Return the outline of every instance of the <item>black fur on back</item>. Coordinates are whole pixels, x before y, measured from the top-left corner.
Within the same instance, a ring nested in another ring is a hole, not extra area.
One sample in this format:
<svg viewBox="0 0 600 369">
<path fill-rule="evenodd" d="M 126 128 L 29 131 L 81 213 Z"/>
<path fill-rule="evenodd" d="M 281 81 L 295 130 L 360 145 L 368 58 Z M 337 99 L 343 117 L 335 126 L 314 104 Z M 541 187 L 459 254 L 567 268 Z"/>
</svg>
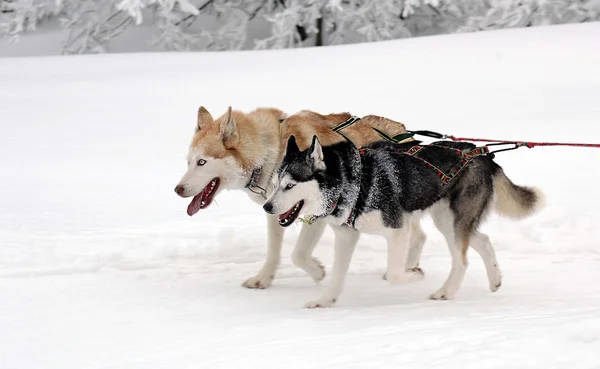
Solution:
<svg viewBox="0 0 600 369">
<path fill-rule="evenodd" d="M 467 213 L 472 214 L 477 208 L 475 218 L 480 219 L 493 194 L 493 181 L 492 177 L 496 170 L 492 160 L 486 156 L 481 156 L 474 159 L 448 184 L 443 184 L 436 171 L 417 158 L 402 153 L 421 142 L 410 142 L 402 144 L 397 144 L 381 141 L 366 146 L 366 152 L 362 156 L 363 171 L 360 195 L 356 205 L 357 214 L 381 209 L 384 225 L 391 228 L 399 228 L 402 224 L 402 213 L 425 210 L 441 199 L 449 200 L 452 211 L 457 215 L 456 219 L 461 219 Z M 476 148 L 472 143 L 460 143 L 449 141 L 437 141 L 425 147 L 418 156 L 448 174 L 462 162 L 462 156 L 454 150 L 445 147 L 466 151 Z M 478 222 L 473 218 L 467 228 Z"/>
</svg>

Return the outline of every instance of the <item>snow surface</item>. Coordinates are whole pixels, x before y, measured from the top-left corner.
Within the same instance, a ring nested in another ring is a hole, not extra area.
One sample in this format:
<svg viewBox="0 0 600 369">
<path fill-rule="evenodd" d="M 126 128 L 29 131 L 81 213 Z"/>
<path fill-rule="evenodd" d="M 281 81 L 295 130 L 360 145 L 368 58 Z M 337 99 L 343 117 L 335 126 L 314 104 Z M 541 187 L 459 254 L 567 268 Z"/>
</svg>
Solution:
<svg viewBox="0 0 600 369">
<path fill-rule="evenodd" d="M 187 204 L 172 191 L 185 169 L 185 154 L 200 103 L 219 115 L 230 105 L 243 111 L 270 104 L 291 113 L 306 108 L 324 112 L 351 111 L 354 115 L 378 114 L 402 121 L 411 129 L 430 129 L 463 136 L 544 141 L 600 142 L 600 23 L 593 23 L 424 38 L 327 48 L 234 53 L 138 54 L 0 59 L 0 369 L 154 368 L 600 368 L 600 199 L 598 193 L 600 150 L 584 148 L 526 148 L 498 155 L 497 160 L 515 183 L 540 186 L 548 196 L 545 211 L 520 223 L 492 217 L 484 228 L 495 247 L 505 278 L 500 291 L 490 294 L 481 258 L 471 253 L 471 266 L 455 301 L 439 302 L 425 299 L 443 283 L 450 268 L 450 257 L 440 234 L 425 220 L 428 238 L 422 260 L 426 280 L 406 286 L 392 286 L 381 279 L 387 256 L 384 239 L 365 235 L 359 243 L 343 295 L 334 309 L 302 310 L 303 303 L 318 296 L 322 288 L 291 264 L 290 256 L 299 226 L 286 233 L 281 269 L 271 289 L 246 290 L 239 283 L 258 272 L 265 256 L 265 222 L 262 210 L 241 193 L 223 193 L 212 207 L 189 219 L 185 211 Z M 328 229 L 315 253 L 331 269 L 333 235 Z"/>
</svg>

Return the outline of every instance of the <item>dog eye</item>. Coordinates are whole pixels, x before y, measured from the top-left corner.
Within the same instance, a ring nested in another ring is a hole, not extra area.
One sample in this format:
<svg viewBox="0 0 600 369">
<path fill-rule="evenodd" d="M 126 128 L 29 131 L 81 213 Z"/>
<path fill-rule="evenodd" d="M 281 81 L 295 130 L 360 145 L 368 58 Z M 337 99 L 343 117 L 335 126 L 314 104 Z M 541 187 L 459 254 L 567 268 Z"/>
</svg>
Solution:
<svg viewBox="0 0 600 369">
<path fill-rule="evenodd" d="M 288 190 L 294 187 L 296 185 L 294 184 L 290 183 L 286 185 L 285 188 L 287 190 Z"/>
<path fill-rule="evenodd" d="M 200 166 L 202 166 L 206 164 L 206 160 L 202 159 L 200 159 L 197 161 L 197 165 Z"/>
</svg>

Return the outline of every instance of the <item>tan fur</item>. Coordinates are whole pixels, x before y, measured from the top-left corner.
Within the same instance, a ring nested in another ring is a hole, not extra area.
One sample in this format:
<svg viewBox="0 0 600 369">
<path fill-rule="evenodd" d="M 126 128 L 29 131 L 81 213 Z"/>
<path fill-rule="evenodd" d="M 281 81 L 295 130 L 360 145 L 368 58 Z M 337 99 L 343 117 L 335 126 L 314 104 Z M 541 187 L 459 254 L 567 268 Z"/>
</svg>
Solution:
<svg viewBox="0 0 600 369">
<path fill-rule="evenodd" d="M 276 161 L 280 161 L 290 136 L 294 135 L 301 150 L 305 150 L 310 146 L 313 136 L 317 135 L 322 145 L 330 145 L 344 140 L 343 136 L 330 129 L 351 117 L 350 113 L 343 113 L 323 115 L 312 111 L 305 110 L 286 118 L 286 114 L 279 109 L 271 108 L 259 108 L 248 113 L 244 113 L 236 110 L 232 111 L 238 135 L 237 139 L 233 142 L 223 137 L 223 131 L 230 118 L 228 111 L 216 119 L 203 107 L 198 109 L 198 128 L 192 140 L 192 147 L 202 147 L 207 156 L 216 158 L 233 157 L 243 169 L 249 170 L 258 165 L 264 165 L 266 151 L 277 150 Z M 367 115 L 349 127 L 340 132 L 358 147 L 383 139 L 373 128 L 374 127 L 392 136 L 406 132 L 404 124 L 383 117 L 372 115 Z M 286 119 L 282 124 L 279 119 Z"/>
<path fill-rule="evenodd" d="M 286 119 L 282 126 L 282 143 L 282 153 L 289 139 L 293 134 L 301 151 L 307 149 L 311 144 L 313 135 L 317 136 L 322 145 L 330 145 L 345 140 L 343 136 L 331 130 L 335 126 L 345 121 L 352 116 L 348 113 L 322 115 L 318 113 L 305 110 L 291 116 Z M 351 125 L 340 132 L 349 139 L 355 146 L 360 147 L 375 141 L 383 139 L 373 128 L 374 127 L 392 136 L 406 132 L 406 128 L 403 124 L 384 117 L 372 115 L 368 115 Z"/>
<path fill-rule="evenodd" d="M 206 155 L 215 158 L 233 157 L 244 170 L 249 170 L 258 165 L 262 165 L 267 152 L 273 148 L 279 146 L 279 120 L 285 118 L 285 113 L 275 108 L 260 108 L 248 113 L 237 111 L 229 111 L 214 120 L 204 107 L 200 107 L 198 114 L 198 128 L 192 140 L 192 147 L 202 147 Z M 224 137 L 226 128 L 232 117 L 235 122 L 235 135 Z"/>
</svg>

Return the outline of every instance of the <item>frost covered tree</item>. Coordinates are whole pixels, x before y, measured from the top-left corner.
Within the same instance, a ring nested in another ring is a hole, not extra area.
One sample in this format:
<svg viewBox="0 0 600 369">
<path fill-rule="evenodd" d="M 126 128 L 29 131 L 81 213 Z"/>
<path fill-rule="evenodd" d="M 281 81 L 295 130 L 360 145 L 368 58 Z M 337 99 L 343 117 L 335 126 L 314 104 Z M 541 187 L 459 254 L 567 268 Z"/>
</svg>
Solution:
<svg viewBox="0 0 600 369">
<path fill-rule="evenodd" d="M 0 0 L 0 36 L 14 36 L 27 31 L 35 31 L 39 23 L 43 21 L 58 15 L 62 8 L 61 0 Z"/>
<path fill-rule="evenodd" d="M 157 35 L 157 44 L 163 49 L 175 50 L 194 49 L 193 37 L 187 37 L 182 31 L 179 23 L 186 15 L 197 15 L 200 11 L 187 0 L 107 0 L 103 1 L 93 0 L 62 0 L 71 2 L 64 11 L 67 15 L 63 21 L 63 26 L 71 31 L 64 47 L 65 53 L 103 52 L 110 41 L 130 27 L 142 25 L 148 17 L 147 23 L 151 24 Z"/>
<path fill-rule="evenodd" d="M 600 19 L 600 0 L 289 0 L 0 0 L 0 36 L 17 36 L 22 33 L 35 31 L 39 24 L 49 20 L 58 20 L 68 32 L 63 48 L 64 53 L 83 53 L 106 52 L 113 40 L 133 27 L 141 27 L 153 34 L 152 43 L 158 50 L 235 50 L 254 46 L 259 49 L 299 47 L 377 41 L 416 36 L 502 28 L 589 21 Z"/>
<path fill-rule="evenodd" d="M 381 1 L 365 0 L 288 0 L 281 2 L 285 5 L 265 18 L 272 23 L 272 35 L 268 38 L 256 41 L 256 48 L 277 48 L 312 45 L 317 46 L 362 41 L 376 41 L 408 37 L 429 32 L 432 25 L 443 30 L 455 22 L 446 22 L 444 18 L 455 19 L 458 8 L 454 6 L 452 1 L 432 0 L 385 0 Z M 464 16 L 459 11 L 458 17 Z"/>
<path fill-rule="evenodd" d="M 600 1 L 595 0 L 492 0 L 489 9 L 483 15 L 470 17 L 464 26 L 460 27 L 459 31 L 473 31 L 493 29 L 509 28 L 568 23 L 576 23 L 596 20 L 600 19 Z"/>
</svg>

